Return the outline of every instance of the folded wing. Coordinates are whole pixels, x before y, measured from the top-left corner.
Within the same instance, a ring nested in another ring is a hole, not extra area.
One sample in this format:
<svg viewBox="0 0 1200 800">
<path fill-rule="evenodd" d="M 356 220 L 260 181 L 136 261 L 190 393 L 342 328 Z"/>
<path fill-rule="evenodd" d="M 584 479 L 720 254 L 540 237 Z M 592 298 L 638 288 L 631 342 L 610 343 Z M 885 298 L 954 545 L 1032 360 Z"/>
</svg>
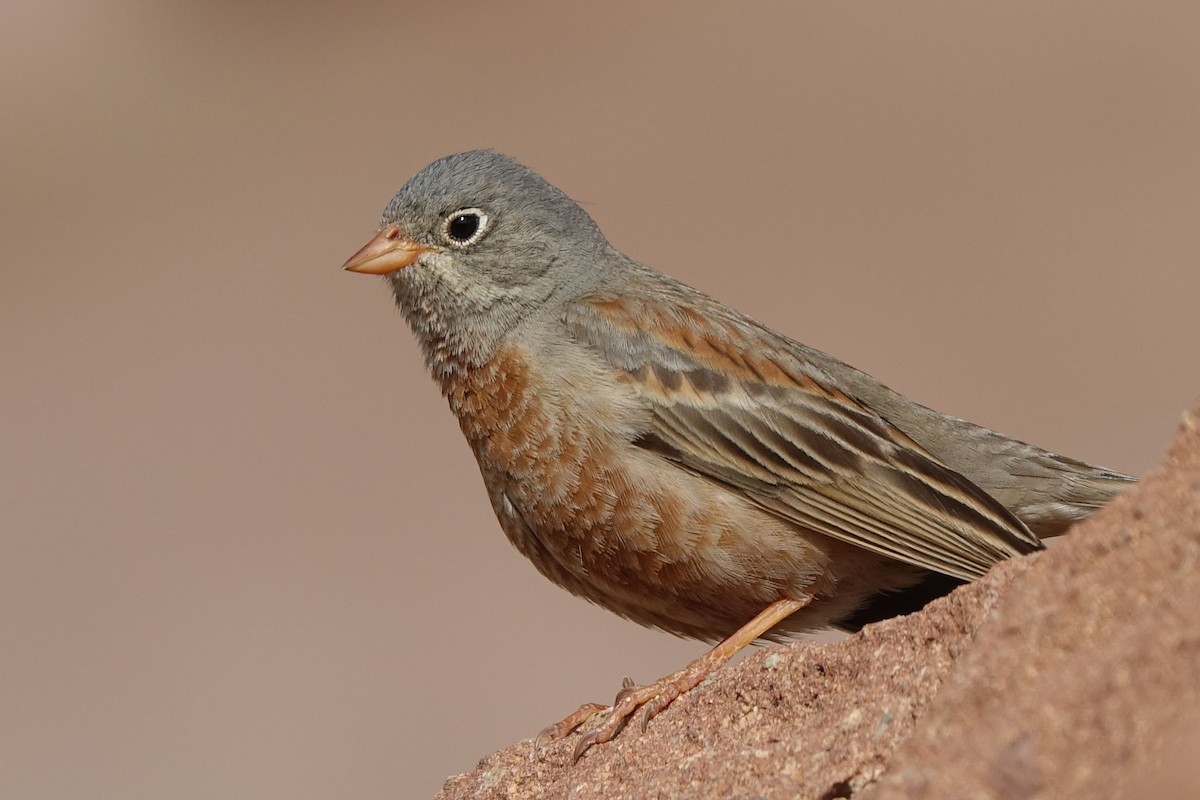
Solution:
<svg viewBox="0 0 1200 800">
<path fill-rule="evenodd" d="M 635 442 L 676 465 L 737 490 L 777 516 L 823 534 L 905 562 L 963 579 L 978 578 L 999 560 L 1041 549 L 1041 544 L 1017 518 L 984 491 L 942 463 L 872 409 L 837 388 L 834 381 L 806 356 L 806 348 L 709 302 L 706 297 L 679 286 L 680 304 L 605 294 L 592 295 L 570 306 L 563 321 L 571 334 L 607 359 L 650 408 L 650 424 Z"/>
</svg>

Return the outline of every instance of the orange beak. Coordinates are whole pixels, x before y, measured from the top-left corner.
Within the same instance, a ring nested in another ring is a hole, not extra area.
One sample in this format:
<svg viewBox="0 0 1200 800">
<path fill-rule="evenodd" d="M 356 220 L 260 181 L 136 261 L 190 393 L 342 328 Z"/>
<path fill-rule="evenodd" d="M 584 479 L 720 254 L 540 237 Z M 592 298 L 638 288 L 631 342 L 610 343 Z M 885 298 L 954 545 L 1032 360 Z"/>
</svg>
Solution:
<svg viewBox="0 0 1200 800">
<path fill-rule="evenodd" d="M 435 248 L 413 242 L 402 235 L 399 227 L 389 226 L 383 229 L 344 264 L 343 269 L 359 273 L 382 275 L 391 273 L 411 265 L 421 254 L 435 250 Z"/>
</svg>

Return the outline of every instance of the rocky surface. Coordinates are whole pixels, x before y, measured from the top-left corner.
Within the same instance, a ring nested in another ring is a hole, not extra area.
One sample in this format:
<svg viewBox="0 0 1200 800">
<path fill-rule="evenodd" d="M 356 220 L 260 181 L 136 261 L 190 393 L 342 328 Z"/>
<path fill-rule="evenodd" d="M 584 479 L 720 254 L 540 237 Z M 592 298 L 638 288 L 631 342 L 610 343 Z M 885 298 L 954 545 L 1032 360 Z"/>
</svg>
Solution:
<svg viewBox="0 0 1200 800">
<path fill-rule="evenodd" d="M 841 642 L 766 648 L 716 674 L 653 720 L 644 734 L 631 727 L 571 764 L 574 737 L 534 749 L 530 739 L 484 758 L 473 772 L 449 778 L 438 798 L 851 798 L 1200 797 L 1200 462 L 1200 404 L 1185 419 L 1167 460 L 1141 483 L 1066 536 L 1048 552 L 1002 564 L 983 579 L 907 617 L 876 624 Z"/>
</svg>

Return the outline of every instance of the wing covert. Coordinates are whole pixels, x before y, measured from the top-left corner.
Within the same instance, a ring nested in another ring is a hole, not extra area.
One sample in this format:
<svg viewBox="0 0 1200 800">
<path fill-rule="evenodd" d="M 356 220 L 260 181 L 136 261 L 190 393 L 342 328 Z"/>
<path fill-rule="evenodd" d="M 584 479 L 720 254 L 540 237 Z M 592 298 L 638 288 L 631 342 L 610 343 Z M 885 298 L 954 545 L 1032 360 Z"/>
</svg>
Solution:
<svg viewBox="0 0 1200 800">
<path fill-rule="evenodd" d="M 1042 544 L 1007 509 L 978 487 L 944 464 L 874 411 L 838 389 L 834 381 L 805 356 L 805 348 L 717 305 L 704 296 L 690 293 L 677 304 L 606 294 L 593 295 L 570 306 L 563 321 L 571 334 L 601 354 L 650 407 L 651 424 L 636 442 L 681 467 L 737 490 L 777 516 L 832 537 L 896 559 L 964 579 L 978 578 L 999 560 L 1040 549 Z"/>
</svg>

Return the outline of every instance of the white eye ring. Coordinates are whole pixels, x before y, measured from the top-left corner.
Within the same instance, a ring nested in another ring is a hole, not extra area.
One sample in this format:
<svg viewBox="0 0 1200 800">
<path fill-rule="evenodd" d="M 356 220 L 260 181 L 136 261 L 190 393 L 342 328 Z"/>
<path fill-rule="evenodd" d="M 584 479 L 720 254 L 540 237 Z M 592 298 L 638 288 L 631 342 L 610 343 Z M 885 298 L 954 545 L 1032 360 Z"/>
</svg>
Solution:
<svg viewBox="0 0 1200 800">
<path fill-rule="evenodd" d="M 443 225 L 443 237 L 451 246 L 460 248 L 469 246 L 483 236 L 487 229 L 489 221 L 488 215 L 481 209 L 474 207 L 469 207 L 455 211 L 447 216 Z"/>
</svg>

